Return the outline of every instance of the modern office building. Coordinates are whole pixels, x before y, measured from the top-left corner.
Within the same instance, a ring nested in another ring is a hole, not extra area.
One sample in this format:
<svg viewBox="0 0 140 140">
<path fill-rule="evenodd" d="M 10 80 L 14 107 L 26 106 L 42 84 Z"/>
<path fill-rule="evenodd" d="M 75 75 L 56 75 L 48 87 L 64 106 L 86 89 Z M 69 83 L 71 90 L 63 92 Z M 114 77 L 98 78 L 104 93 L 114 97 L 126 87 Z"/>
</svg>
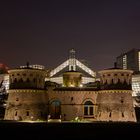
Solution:
<svg viewBox="0 0 140 140">
<path fill-rule="evenodd" d="M 140 73 L 140 49 L 133 49 L 127 52 L 122 54 L 116 58 L 117 66 L 117 67 L 125 69 L 129 69 L 134 71 L 134 74 Z"/>
<path fill-rule="evenodd" d="M 125 69 L 128 69 L 133 70 L 132 81 L 133 96 L 134 100 L 134 106 L 136 107 L 140 107 L 140 49 L 133 49 L 127 52 L 122 54 L 116 58 L 117 67 Z"/>
</svg>

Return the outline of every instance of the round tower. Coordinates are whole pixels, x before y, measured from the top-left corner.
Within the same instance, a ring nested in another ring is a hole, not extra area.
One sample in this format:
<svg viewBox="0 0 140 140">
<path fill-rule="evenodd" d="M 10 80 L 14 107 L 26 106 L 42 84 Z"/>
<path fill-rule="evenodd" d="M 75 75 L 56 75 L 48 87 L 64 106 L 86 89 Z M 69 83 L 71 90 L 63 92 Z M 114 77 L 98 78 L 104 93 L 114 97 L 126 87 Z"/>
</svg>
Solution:
<svg viewBox="0 0 140 140">
<path fill-rule="evenodd" d="M 45 92 L 44 88 L 45 80 L 45 70 L 33 69 L 34 68 L 24 67 L 26 68 L 22 68 L 10 70 L 7 72 L 9 72 L 10 82 L 9 93 L 8 97 L 6 110 L 4 119 L 7 120 L 35 120 L 39 119 L 43 120 L 46 118 L 47 120 L 47 114 L 46 116 L 47 110 L 45 106 L 45 100 L 44 102 Z"/>
<path fill-rule="evenodd" d="M 63 75 L 63 86 L 66 87 L 80 87 L 82 82 L 82 74 L 80 72 L 74 71 L 67 71 L 69 72 L 65 72 Z"/>
<path fill-rule="evenodd" d="M 99 72 L 100 78 L 100 86 L 101 90 L 98 93 L 97 100 L 98 110 L 98 114 L 97 119 L 100 121 L 131 121 L 135 122 L 136 120 L 135 111 L 133 105 L 132 93 L 132 89 L 131 85 L 132 75 L 133 71 L 129 70 L 125 70 L 116 68 L 112 68 L 112 69 L 103 70 Z"/>
</svg>

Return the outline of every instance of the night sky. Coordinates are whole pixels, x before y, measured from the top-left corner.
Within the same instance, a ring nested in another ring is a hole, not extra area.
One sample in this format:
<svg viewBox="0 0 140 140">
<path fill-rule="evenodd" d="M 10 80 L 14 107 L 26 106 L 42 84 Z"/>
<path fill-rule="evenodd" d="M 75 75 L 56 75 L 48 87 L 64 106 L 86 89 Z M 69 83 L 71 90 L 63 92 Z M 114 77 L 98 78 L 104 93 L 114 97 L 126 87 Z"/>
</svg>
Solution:
<svg viewBox="0 0 140 140">
<path fill-rule="evenodd" d="M 48 68 L 54 68 L 66 60 L 69 56 L 69 50 L 73 47 L 76 51 L 76 58 L 80 60 L 81 59 L 85 59 L 89 64 L 93 70 L 99 70 L 107 68 L 112 67 L 116 57 L 122 53 L 130 50 L 134 48 L 140 48 L 140 0 L 114 0 L 110 1 L 104 0 L 58 0 L 44 0 L 46 1 L 38 0 L 16 0 L 6 0 L 0 3 L 0 63 L 4 63 L 11 68 L 26 64 L 27 60 L 32 64 L 39 64 L 44 65 Z"/>
</svg>

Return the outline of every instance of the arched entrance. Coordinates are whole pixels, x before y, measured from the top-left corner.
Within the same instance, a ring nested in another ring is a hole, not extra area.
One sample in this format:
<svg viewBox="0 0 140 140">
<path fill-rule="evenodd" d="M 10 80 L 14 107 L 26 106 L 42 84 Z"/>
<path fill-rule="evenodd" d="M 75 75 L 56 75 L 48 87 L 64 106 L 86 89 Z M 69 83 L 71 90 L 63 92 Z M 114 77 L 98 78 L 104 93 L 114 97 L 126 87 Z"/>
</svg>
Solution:
<svg viewBox="0 0 140 140">
<path fill-rule="evenodd" d="M 61 102 L 58 100 L 53 100 L 50 104 L 49 111 L 50 115 L 50 119 L 60 119 L 61 111 Z"/>
</svg>

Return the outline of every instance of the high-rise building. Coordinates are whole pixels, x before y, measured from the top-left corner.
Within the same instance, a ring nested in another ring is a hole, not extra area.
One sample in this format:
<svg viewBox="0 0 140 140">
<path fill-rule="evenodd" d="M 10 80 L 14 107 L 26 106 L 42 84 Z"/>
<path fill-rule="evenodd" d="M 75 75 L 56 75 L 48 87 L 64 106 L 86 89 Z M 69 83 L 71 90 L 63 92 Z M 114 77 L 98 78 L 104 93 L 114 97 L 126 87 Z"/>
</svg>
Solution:
<svg viewBox="0 0 140 140">
<path fill-rule="evenodd" d="M 135 74 L 138 73 L 140 73 L 140 49 L 133 49 L 127 52 L 122 54 L 116 58 L 117 66 L 118 67 L 120 68 L 133 70 Z"/>
</svg>

